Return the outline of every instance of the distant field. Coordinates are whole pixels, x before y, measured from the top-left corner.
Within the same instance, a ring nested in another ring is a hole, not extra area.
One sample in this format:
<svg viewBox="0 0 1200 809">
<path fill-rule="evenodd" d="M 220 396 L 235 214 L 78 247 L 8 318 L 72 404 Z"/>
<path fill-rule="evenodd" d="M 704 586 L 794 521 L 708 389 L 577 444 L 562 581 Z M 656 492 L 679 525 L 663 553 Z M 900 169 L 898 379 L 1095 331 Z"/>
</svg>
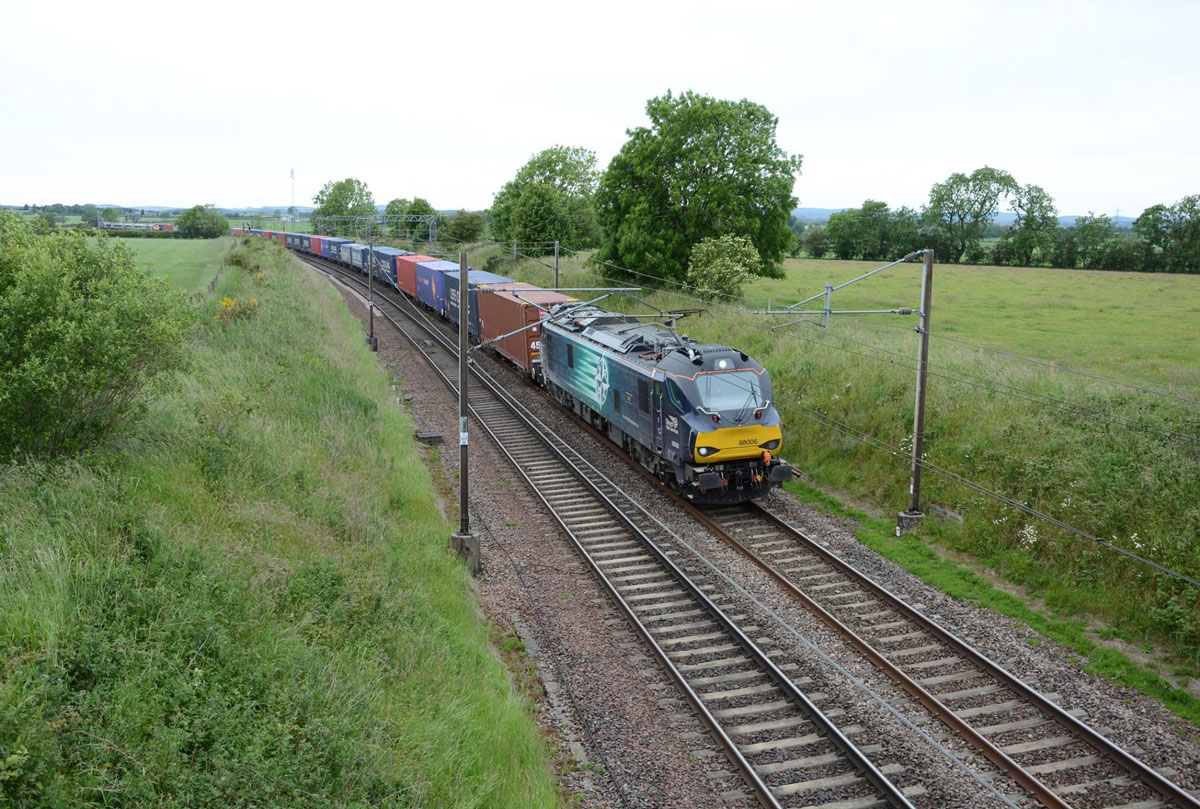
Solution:
<svg viewBox="0 0 1200 809">
<path fill-rule="evenodd" d="M 932 332 L 1002 350 L 1133 379 L 1172 384 L 1200 394 L 1200 353 L 1196 349 L 1197 326 L 1200 322 L 1200 276 L 985 266 L 936 265 L 934 271 Z M 823 291 L 826 279 L 837 285 L 883 265 L 878 262 L 793 259 L 786 261 L 787 279 L 757 281 L 744 290 L 753 307 L 770 301 L 779 308 Z M 919 306 L 920 264 L 901 265 L 833 294 L 833 309 L 878 309 Z M 916 326 L 915 317 L 860 315 L 864 331 L 886 331 L 888 326 Z M 804 308 L 821 308 L 819 299 Z M 841 323 L 854 327 L 847 318 Z"/>
<path fill-rule="evenodd" d="M 165 278 L 172 287 L 188 292 L 198 291 L 211 281 L 232 241 L 229 236 L 210 240 L 162 239 L 129 239 L 124 241 L 135 251 L 139 264 L 150 268 L 156 275 Z"/>
</svg>

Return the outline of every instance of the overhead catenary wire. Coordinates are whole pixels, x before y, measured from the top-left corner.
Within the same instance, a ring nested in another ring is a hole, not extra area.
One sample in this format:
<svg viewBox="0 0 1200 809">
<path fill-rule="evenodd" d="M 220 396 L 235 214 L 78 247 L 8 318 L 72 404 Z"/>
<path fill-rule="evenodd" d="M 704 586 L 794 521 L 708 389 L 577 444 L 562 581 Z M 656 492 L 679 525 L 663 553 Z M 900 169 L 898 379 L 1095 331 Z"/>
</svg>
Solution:
<svg viewBox="0 0 1200 809">
<path fill-rule="evenodd" d="M 1039 519 L 1046 521 L 1095 544 L 1151 567 L 1167 575 L 1200 587 L 1200 581 L 1185 574 L 1171 569 L 1152 560 L 1107 541 L 980 484 L 920 458 L 918 462 L 922 469 Z M 908 453 L 883 441 L 797 402 L 790 404 L 784 402 L 785 408 L 831 428 L 852 436 L 861 442 L 908 462 L 912 459 Z"/>
<path fill-rule="evenodd" d="M 1200 441 L 1197 437 L 1170 430 L 1162 430 L 1124 417 L 1111 414 L 1099 409 L 1073 403 L 1057 397 L 1024 389 L 1007 383 L 995 382 L 984 377 L 953 369 L 948 366 L 930 364 L 929 369 L 938 368 L 945 372 L 929 370 L 930 375 L 1046 407 L 1076 414 L 1093 416 L 1109 423 L 1170 439 L 1176 439 L 1199 445 Z M 912 359 L 886 349 L 829 332 L 831 338 L 869 346 L 874 350 L 902 359 L 905 368 L 916 370 Z M 897 363 L 830 344 L 823 340 L 811 340 L 813 344 L 822 345 L 873 360 Z M 661 277 L 622 268 L 607 262 L 600 262 L 616 268 L 656 280 L 678 283 Z M 713 302 L 675 290 L 666 291 L 711 306 Z M 717 303 L 726 308 L 738 311 L 740 307 Z M 911 327 L 893 326 L 908 332 L 912 332 Z M 524 257 L 537 261 L 533 256 Z"/>
<path fill-rule="evenodd" d="M 1002 503 L 1007 506 L 1052 524 L 1068 532 L 1155 569 L 1167 575 L 1200 587 L 1200 581 L 1188 575 L 1172 569 L 1139 554 L 1128 550 L 998 492 L 921 458 L 918 462 L 922 468 L 938 476 Z M 910 454 L 899 448 L 819 411 L 792 400 L 781 400 L 777 397 L 775 401 L 776 405 L 851 437 L 866 445 L 903 460 L 907 464 L 911 459 Z M 737 380 L 728 380 L 727 384 L 740 387 L 747 392 L 752 392 L 751 387 L 740 385 Z"/>
<path fill-rule="evenodd" d="M 1200 401 L 1184 396 L 1150 387 L 1150 383 L 1139 385 L 1111 378 L 1092 371 L 1041 359 L 1029 357 L 952 337 L 942 332 L 930 331 L 930 337 L 956 343 L 989 353 L 1055 370 L 1088 378 L 1116 386 L 1132 389 L 1148 394 L 1176 400 L 1187 404 L 1200 406 Z M 708 291 L 683 282 L 632 269 L 588 256 L 586 262 L 599 264 L 663 283 L 670 286 L 702 292 Z M 750 299 L 744 296 L 718 292 L 717 296 L 732 301 L 740 301 L 742 305 L 725 304 L 732 307 L 752 311 Z M 851 316 L 842 316 L 856 322 L 887 328 L 909 331 L 910 327 L 863 319 Z M 690 295 L 674 289 L 668 291 L 699 301 L 711 304 L 712 300 Z M 575 254 L 584 252 L 564 247 L 563 251 Z"/>
<path fill-rule="evenodd" d="M 1057 397 L 1028 390 L 943 365 L 929 363 L 928 375 L 998 394 L 1007 396 L 1071 414 L 1094 417 L 1113 425 L 1133 429 L 1168 439 L 1176 439 L 1200 446 L 1200 438 L 1171 430 L 1160 429 L 1120 416 L 1111 414 L 1099 409 L 1073 403 Z M 792 331 L 789 337 L 877 361 L 898 365 L 908 370 L 917 370 L 911 358 L 878 346 L 841 335 L 829 334 L 830 338 L 865 346 L 895 359 L 888 359 L 832 344 L 824 339 L 810 339 Z M 934 371 L 935 367 L 945 372 Z"/>
</svg>

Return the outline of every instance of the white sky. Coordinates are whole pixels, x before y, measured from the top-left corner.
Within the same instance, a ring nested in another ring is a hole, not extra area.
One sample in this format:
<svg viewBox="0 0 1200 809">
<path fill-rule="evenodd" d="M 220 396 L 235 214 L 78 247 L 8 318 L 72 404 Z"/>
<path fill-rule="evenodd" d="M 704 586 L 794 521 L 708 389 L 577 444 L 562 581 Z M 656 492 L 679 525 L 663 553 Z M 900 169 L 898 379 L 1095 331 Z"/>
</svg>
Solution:
<svg viewBox="0 0 1200 809">
<path fill-rule="evenodd" d="M 28 2 L 6 0 L 0 53 L 0 204 L 89 202 L 140 205 L 286 206 L 290 199 L 289 169 L 295 168 L 295 203 L 307 205 L 324 181 L 352 176 L 367 182 L 380 204 L 394 197 L 425 196 L 436 208 L 481 208 L 532 154 L 555 143 L 590 148 L 603 168 L 626 140 L 625 129 L 645 124 L 645 101 L 670 89 L 759 102 L 779 118 L 778 143 L 805 158 L 794 192 L 803 207 L 855 207 L 868 198 L 919 208 L 933 183 L 987 164 L 1048 190 L 1062 214 L 1105 213 L 1137 216 L 1146 206 L 1200 192 L 1200 2 L 1155 0 L 1116 2 L 659 2 L 473 2 L 324 3 Z"/>
</svg>

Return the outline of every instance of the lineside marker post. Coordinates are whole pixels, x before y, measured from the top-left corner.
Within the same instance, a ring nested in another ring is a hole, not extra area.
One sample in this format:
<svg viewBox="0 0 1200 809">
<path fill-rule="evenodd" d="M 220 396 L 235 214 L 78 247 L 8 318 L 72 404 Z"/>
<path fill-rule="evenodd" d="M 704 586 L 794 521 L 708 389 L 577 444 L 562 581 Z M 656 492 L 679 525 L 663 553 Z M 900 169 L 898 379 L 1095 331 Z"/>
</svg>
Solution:
<svg viewBox="0 0 1200 809">
<path fill-rule="evenodd" d="M 897 537 L 918 526 L 924 517 L 919 505 L 922 467 L 923 441 L 929 346 L 931 296 L 934 251 L 926 248 L 924 255 L 919 333 L 920 337 L 915 405 L 910 482 L 909 509 L 898 513 L 896 532 Z"/>
<path fill-rule="evenodd" d="M 469 267 L 466 252 L 460 252 L 459 296 L 459 419 L 460 473 L 459 477 L 460 491 L 460 529 L 451 535 L 451 547 L 468 561 L 473 577 L 483 572 L 479 540 L 470 530 L 468 486 L 469 480 L 468 453 L 468 342 L 469 300 L 468 277 Z"/>
<path fill-rule="evenodd" d="M 366 228 L 368 243 L 369 261 L 363 263 L 367 269 L 368 279 L 369 334 L 368 343 L 372 351 L 378 351 L 378 342 L 374 334 L 374 310 L 375 306 L 373 298 L 373 273 L 375 261 L 373 249 L 373 234 L 368 221 Z"/>
</svg>

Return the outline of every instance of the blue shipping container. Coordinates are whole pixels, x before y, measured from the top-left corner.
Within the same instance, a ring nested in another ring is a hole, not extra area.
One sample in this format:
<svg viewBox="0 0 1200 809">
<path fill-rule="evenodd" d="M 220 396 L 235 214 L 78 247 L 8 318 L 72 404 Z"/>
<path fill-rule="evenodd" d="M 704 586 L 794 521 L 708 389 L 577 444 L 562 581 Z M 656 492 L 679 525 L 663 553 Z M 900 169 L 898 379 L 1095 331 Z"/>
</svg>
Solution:
<svg viewBox="0 0 1200 809">
<path fill-rule="evenodd" d="M 340 260 L 340 245 L 349 243 L 349 240 L 335 237 L 321 237 L 321 246 L 322 256 L 336 261 Z"/>
<path fill-rule="evenodd" d="M 514 283 L 512 279 L 481 270 L 469 269 L 468 285 L 469 291 L 469 312 L 468 333 L 477 337 L 480 332 L 480 316 L 477 290 L 482 285 L 504 285 Z M 461 271 L 445 273 L 446 307 L 447 317 L 453 322 L 457 324 L 459 320 L 459 284 Z"/>
<path fill-rule="evenodd" d="M 365 271 L 366 264 L 365 257 L 369 249 L 367 245 L 352 242 L 342 246 L 342 252 L 343 260 L 351 266 L 357 269 Z"/>
<path fill-rule="evenodd" d="M 397 289 L 395 257 L 407 254 L 406 252 L 397 248 L 383 246 L 374 248 L 377 265 L 377 279 Z"/>
<path fill-rule="evenodd" d="M 418 300 L 428 306 L 440 315 L 445 316 L 446 310 L 446 300 L 444 276 L 447 272 L 457 271 L 460 267 L 456 262 L 438 260 L 418 263 L 415 269 L 417 293 Z"/>
</svg>

